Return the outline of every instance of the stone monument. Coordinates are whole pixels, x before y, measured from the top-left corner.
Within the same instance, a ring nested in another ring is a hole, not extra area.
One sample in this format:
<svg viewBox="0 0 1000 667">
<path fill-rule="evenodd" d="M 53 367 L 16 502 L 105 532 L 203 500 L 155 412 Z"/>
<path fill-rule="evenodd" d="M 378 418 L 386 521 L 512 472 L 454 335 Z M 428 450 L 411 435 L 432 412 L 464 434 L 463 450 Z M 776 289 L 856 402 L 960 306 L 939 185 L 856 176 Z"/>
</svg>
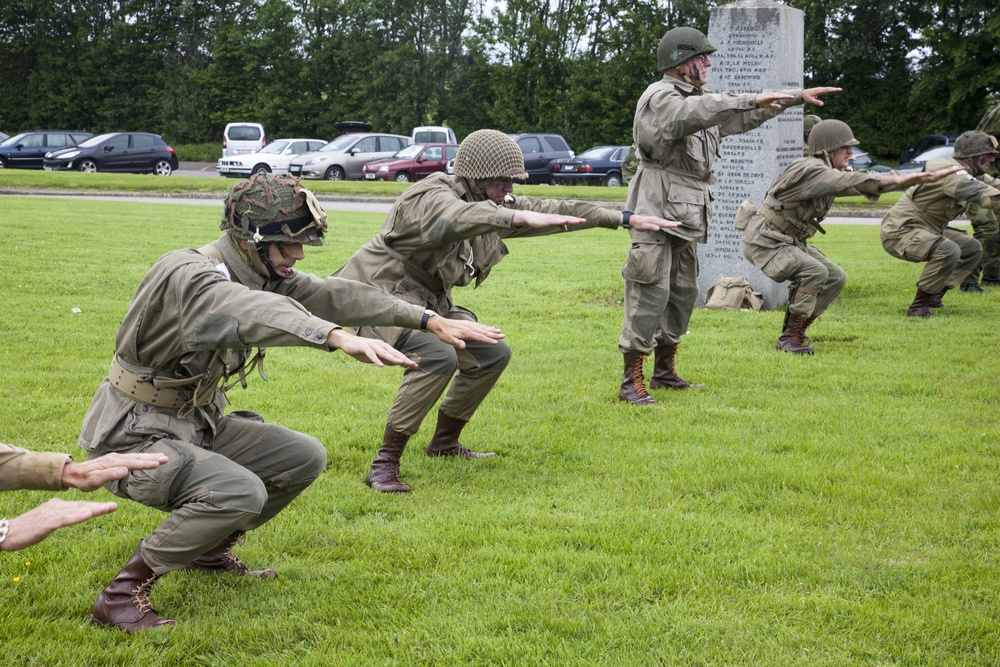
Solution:
<svg viewBox="0 0 1000 667">
<path fill-rule="evenodd" d="M 704 305 L 706 290 L 716 283 L 719 275 L 747 277 L 754 290 L 764 295 L 764 309 L 773 309 L 787 301 L 787 284 L 774 283 L 743 257 L 739 232 L 732 228 L 737 209 L 743 199 L 750 199 L 759 206 L 774 178 L 795 159 L 802 156 L 802 106 L 795 106 L 752 131 L 723 138 L 714 169 L 718 182 L 712 189 L 715 198 L 713 219 L 710 223 L 707 243 L 699 245 L 699 305 Z M 771 0 L 743 0 L 711 9 L 708 39 L 718 50 L 711 56 L 712 61 L 707 88 L 714 92 L 754 93 L 769 89 L 800 89 L 803 85 L 803 12 Z"/>
</svg>

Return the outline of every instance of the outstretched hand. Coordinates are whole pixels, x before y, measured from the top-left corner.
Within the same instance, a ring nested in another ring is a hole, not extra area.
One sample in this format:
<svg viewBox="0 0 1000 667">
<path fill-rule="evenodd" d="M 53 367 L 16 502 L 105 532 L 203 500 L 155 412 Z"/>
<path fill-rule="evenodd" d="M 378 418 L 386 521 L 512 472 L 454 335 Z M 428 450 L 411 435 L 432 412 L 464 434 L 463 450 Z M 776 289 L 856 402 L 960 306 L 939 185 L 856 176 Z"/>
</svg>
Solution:
<svg viewBox="0 0 1000 667">
<path fill-rule="evenodd" d="M 629 226 L 633 229 L 650 232 L 679 227 L 682 223 L 678 221 L 669 220 L 649 215 L 641 215 L 633 213 L 630 217 Z"/>
<path fill-rule="evenodd" d="M 112 453 L 82 463 L 70 462 L 63 467 L 61 482 L 64 487 L 71 487 L 87 492 L 95 490 L 112 480 L 121 479 L 128 475 L 131 470 L 142 469 L 152 469 L 168 462 L 168 457 L 164 454 L 130 454 Z"/>
<path fill-rule="evenodd" d="M 936 181 L 949 175 L 962 171 L 964 167 L 958 166 L 953 166 L 930 172 L 919 172 L 907 174 L 887 174 L 883 177 L 889 177 L 891 183 L 899 187 L 907 187 L 913 184 Z"/>
<path fill-rule="evenodd" d="M 418 364 L 388 344 L 380 340 L 361 337 L 347 332 L 342 329 L 334 329 L 328 334 L 327 343 L 331 349 L 339 349 L 355 359 L 363 363 L 370 363 L 380 367 L 387 365 L 417 367 Z"/>
<path fill-rule="evenodd" d="M 43 540 L 56 530 L 60 528 L 81 523 L 95 517 L 115 511 L 118 505 L 113 502 L 65 501 L 57 498 L 53 498 L 29 511 L 10 520 L 6 539 L 0 545 L 0 550 L 15 551 L 35 544 Z"/>
<path fill-rule="evenodd" d="M 427 322 L 427 331 L 436 334 L 441 341 L 461 349 L 465 348 L 465 340 L 472 340 L 489 344 L 495 344 L 505 336 L 500 329 L 473 321 L 450 319 L 439 316 L 433 316 Z"/>
<path fill-rule="evenodd" d="M 804 103 L 811 104 L 815 106 L 823 106 L 824 102 L 820 100 L 820 96 L 825 95 L 830 93 L 841 92 L 843 88 L 835 87 L 814 87 L 816 88 L 803 89 L 801 95 Z"/>
<path fill-rule="evenodd" d="M 569 227 L 585 223 L 585 219 L 580 217 L 557 214 L 551 214 L 532 211 L 528 210 L 519 209 L 514 212 L 512 219 L 512 224 L 516 226 L 524 226 L 535 229 L 544 229 L 554 227 L 561 227 L 563 231 L 567 231 Z"/>
</svg>

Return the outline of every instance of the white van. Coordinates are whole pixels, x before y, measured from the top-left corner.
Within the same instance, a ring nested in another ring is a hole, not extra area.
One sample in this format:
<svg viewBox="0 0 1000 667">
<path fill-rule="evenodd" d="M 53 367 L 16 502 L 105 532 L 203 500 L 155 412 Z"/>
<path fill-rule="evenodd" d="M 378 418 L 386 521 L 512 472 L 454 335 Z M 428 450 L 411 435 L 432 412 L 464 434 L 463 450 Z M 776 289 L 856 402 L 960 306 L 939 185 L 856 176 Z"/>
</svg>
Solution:
<svg viewBox="0 0 1000 667">
<path fill-rule="evenodd" d="M 429 144 L 433 143 L 450 144 L 458 144 L 454 131 L 450 128 L 442 126 L 422 126 L 413 128 L 411 135 L 411 143 L 416 144 Z"/>
<path fill-rule="evenodd" d="M 258 123 L 230 123 L 225 126 L 223 141 L 223 157 L 235 155 L 254 153 L 260 151 L 267 143 L 264 127 Z"/>
</svg>

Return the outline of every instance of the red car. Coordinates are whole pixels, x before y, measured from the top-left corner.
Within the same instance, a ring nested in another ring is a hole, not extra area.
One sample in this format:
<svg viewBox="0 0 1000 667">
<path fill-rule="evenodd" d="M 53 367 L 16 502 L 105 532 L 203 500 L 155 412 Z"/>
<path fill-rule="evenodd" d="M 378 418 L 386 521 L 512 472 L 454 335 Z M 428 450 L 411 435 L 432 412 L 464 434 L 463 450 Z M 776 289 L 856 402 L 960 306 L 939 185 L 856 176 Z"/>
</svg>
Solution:
<svg viewBox="0 0 1000 667">
<path fill-rule="evenodd" d="M 445 172 L 448 161 L 455 158 L 459 144 L 414 144 L 399 150 L 393 157 L 368 163 L 363 167 L 363 179 L 368 180 L 394 180 L 398 182 L 407 182 L 416 181 L 436 172 Z"/>
</svg>

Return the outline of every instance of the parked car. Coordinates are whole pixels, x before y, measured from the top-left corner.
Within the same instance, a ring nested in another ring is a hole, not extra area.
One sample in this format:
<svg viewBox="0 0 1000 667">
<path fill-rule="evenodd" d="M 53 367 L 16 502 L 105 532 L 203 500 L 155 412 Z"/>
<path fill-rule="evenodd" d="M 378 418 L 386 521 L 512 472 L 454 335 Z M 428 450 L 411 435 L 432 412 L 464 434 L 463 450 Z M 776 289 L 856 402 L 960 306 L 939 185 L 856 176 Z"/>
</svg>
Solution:
<svg viewBox="0 0 1000 667">
<path fill-rule="evenodd" d="M 900 156 L 900 164 L 912 161 L 918 155 L 936 147 L 950 146 L 954 144 L 958 135 L 950 135 L 930 134 L 921 137 L 909 148 Z"/>
<path fill-rule="evenodd" d="M 949 158 L 953 157 L 954 145 L 949 146 L 940 146 L 924 152 L 917 156 L 912 160 L 908 162 L 900 164 L 895 170 L 900 173 L 911 173 L 923 171 L 926 162 L 930 160 Z"/>
<path fill-rule="evenodd" d="M 459 143 L 453 130 L 450 128 L 442 126 L 421 126 L 412 128 L 410 140 L 413 144 L 430 144 L 434 143 L 447 144 L 455 144 Z"/>
<path fill-rule="evenodd" d="M 257 123 L 236 122 L 225 125 L 223 140 L 223 157 L 235 155 L 254 153 L 263 149 L 267 143 L 266 134 L 263 125 Z"/>
<path fill-rule="evenodd" d="M 309 139 L 296 138 L 275 140 L 258 152 L 242 155 L 222 158 L 218 161 L 217 170 L 224 177 L 247 177 L 254 173 L 274 173 L 283 175 L 288 173 L 289 164 L 294 157 L 312 151 L 317 151 L 328 142 L 317 139 Z"/>
<path fill-rule="evenodd" d="M 159 135 L 147 133 L 119 132 L 99 135 L 86 140 L 75 146 L 47 153 L 43 162 L 45 170 L 77 170 L 83 172 L 108 171 L 113 172 L 150 173 L 166 176 L 178 167 L 178 161 L 175 150 L 167 145 Z"/>
<path fill-rule="evenodd" d="M 891 168 L 878 164 L 876 160 L 857 146 L 852 147 L 852 156 L 849 161 L 852 169 L 859 171 L 869 171 L 879 173 L 891 171 Z"/>
<path fill-rule="evenodd" d="M 438 172 L 444 172 L 449 161 L 455 158 L 459 144 L 413 144 L 398 151 L 393 157 L 368 163 L 363 167 L 363 175 L 366 180 L 376 180 L 404 182 L 416 181 Z"/>
<path fill-rule="evenodd" d="M 556 160 L 564 158 L 571 158 L 575 155 L 561 135 L 553 134 L 524 133 L 520 134 L 510 134 L 522 151 L 528 176 L 527 183 L 548 183 L 552 180 L 553 168 Z"/>
<path fill-rule="evenodd" d="M 0 132 L 0 142 L 2 142 L 9 138 L 10 135 L 7 134 L 3 132 Z"/>
<path fill-rule="evenodd" d="M 75 145 L 93 136 L 90 132 L 59 130 L 40 130 L 21 133 L 5 139 L 0 144 L 0 168 L 19 168 L 42 169 L 45 154 L 54 150 Z"/>
<path fill-rule="evenodd" d="M 362 178 L 362 168 L 369 162 L 393 156 L 399 150 L 409 145 L 409 138 L 399 135 L 368 133 L 358 133 L 341 135 L 315 152 L 311 152 L 295 157 L 289 165 L 289 173 L 293 176 L 309 179 L 341 180 Z"/>
<path fill-rule="evenodd" d="M 606 185 L 614 188 L 622 185 L 622 177 L 621 166 L 625 155 L 631 146 L 603 146 L 593 147 L 572 158 L 564 158 L 556 160 L 553 166 L 552 181 L 557 184 L 576 184 Z"/>
</svg>

